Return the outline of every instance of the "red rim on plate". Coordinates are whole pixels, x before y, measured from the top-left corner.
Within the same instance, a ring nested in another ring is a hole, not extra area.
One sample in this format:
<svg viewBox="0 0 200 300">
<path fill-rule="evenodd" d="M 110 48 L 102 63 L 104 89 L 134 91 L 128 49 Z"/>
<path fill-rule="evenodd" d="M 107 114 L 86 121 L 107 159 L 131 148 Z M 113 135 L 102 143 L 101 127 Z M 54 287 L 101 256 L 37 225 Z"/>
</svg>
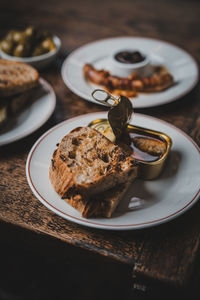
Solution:
<svg viewBox="0 0 200 300">
<path fill-rule="evenodd" d="M 140 106 L 134 107 L 136 108 L 140 108 L 151 107 L 155 106 L 162 105 L 172 102 L 179 99 L 189 93 L 196 85 L 198 81 L 199 75 L 199 68 L 197 63 L 195 59 L 186 51 L 180 47 L 169 42 L 163 41 L 164 40 L 150 38 L 133 36 L 122 36 L 118 37 L 114 37 L 96 40 L 96 41 L 88 43 L 76 49 L 67 57 L 63 63 L 61 70 L 61 74 L 64 82 L 70 89 L 72 92 L 85 99 L 85 100 L 94 102 L 89 96 L 82 91 L 76 88 L 69 78 L 66 77 L 65 74 L 67 67 L 74 55 L 76 55 L 80 50 L 84 50 L 86 48 L 99 43 L 100 42 L 106 42 L 110 40 L 125 39 L 138 39 L 156 42 L 161 43 L 164 45 L 172 47 L 180 51 L 189 57 L 195 68 L 195 77 L 193 81 L 189 87 L 181 92 L 177 95 L 169 98 L 169 96 L 167 101 L 160 102 L 159 104 L 155 103 L 150 105 Z"/>
<path fill-rule="evenodd" d="M 63 215 L 68 217 L 68 220 L 75 221 L 79 224 L 94 227 L 91 225 L 95 225 L 95 228 L 108 229 L 121 229 L 131 227 L 137 227 L 137 229 L 148 227 L 148 225 L 158 225 L 173 219 L 177 216 L 182 214 L 185 210 L 187 208 L 193 205 L 196 201 L 200 193 L 200 187 L 195 195 L 185 206 L 171 214 L 165 217 L 150 221 L 146 222 L 128 224 L 124 225 L 104 224 L 88 220 L 89 219 L 82 219 L 71 215 L 57 208 L 50 203 L 39 192 L 35 186 L 32 179 L 30 170 L 30 166 L 32 158 L 35 152 L 39 145 L 47 136 L 60 127 L 64 126 L 73 120 L 79 119 L 83 116 L 80 116 L 67 120 L 55 126 L 48 131 L 42 136 L 40 138 L 33 146 L 31 150 L 27 159 L 26 170 L 28 182 L 34 194 L 39 197 L 42 203 L 49 208 L 50 206 L 55 211 L 61 216 L 63 217 Z M 177 131 L 182 135 L 188 139 L 195 147 L 200 154 L 200 150 L 198 146 L 188 135 L 178 128 L 171 124 L 159 119 L 160 122 L 169 126 Z M 157 118 L 152 117 L 145 115 L 136 113 L 138 115 L 149 119 L 158 120 Z M 90 114 L 83 115 L 85 116 L 94 115 L 99 115 L 99 113 L 94 113 Z"/>
</svg>

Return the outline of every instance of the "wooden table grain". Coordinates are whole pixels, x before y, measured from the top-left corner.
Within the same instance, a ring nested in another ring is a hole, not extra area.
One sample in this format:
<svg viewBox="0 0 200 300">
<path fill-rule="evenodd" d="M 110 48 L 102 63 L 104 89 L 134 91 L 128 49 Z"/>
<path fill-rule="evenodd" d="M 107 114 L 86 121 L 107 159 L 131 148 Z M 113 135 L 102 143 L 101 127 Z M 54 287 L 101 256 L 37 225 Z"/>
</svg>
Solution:
<svg viewBox="0 0 200 300">
<path fill-rule="evenodd" d="M 0 148 L 0 229 L 2 234 L 6 224 L 14 224 L 10 232 L 19 227 L 29 233 L 42 233 L 37 236 L 53 237 L 55 242 L 59 240 L 67 247 L 79 248 L 89 254 L 95 253 L 99 255 L 129 266 L 132 271 L 133 284 L 139 279 L 146 281 L 154 281 L 172 286 L 183 287 L 190 281 L 198 256 L 200 236 L 199 202 L 183 215 L 169 223 L 153 228 L 134 231 L 114 232 L 94 229 L 81 226 L 63 219 L 56 215 L 41 204 L 32 193 L 27 182 L 25 172 L 25 165 L 28 153 L 35 141 L 48 129 L 58 123 L 69 118 L 91 112 L 106 110 L 104 107 L 85 101 L 71 92 L 63 83 L 60 72 L 62 63 L 70 52 L 83 44 L 104 38 L 122 36 L 136 36 L 156 38 L 173 43 L 189 52 L 200 63 L 199 29 L 200 23 L 199 15 L 200 7 L 197 1 L 130 0 L 116 1 L 107 0 L 97 1 L 67 1 L 63 0 L 53 1 L 27 1 L 23 0 L 15 1 L 4 1 L 0 2 L 0 36 L 12 28 L 23 28 L 29 24 L 45 28 L 49 30 L 60 37 L 62 42 L 62 49 L 55 63 L 47 69 L 41 72 L 41 76 L 51 83 L 57 96 L 57 102 L 55 111 L 50 119 L 38 130 L 29 136 L 17 142 Z M 154 108 L 137 109 L 136 111 L 153 116 L 172 123 L 193 138 L 196 143 L 200 145 L 200 94 L 199 83 L 188 95 L 172 103 Z"/>
</svg>

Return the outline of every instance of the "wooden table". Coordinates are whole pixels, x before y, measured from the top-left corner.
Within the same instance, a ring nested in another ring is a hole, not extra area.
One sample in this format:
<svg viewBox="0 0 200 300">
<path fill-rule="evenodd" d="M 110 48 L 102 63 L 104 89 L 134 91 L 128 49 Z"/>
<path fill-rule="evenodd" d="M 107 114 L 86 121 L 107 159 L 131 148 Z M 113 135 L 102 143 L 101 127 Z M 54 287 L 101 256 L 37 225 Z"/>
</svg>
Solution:
<svg viewBox="0 0 200 300">
<path fill-rule="evenodd" d="M 48 243 L 55 249 L 55 245 L 59 245 L 57 251 L 64 256 L 67 249 L 71 249 L 75 260 L 81 255 L 111 261 L 126 265 L 132 275 L 132 287 L 144 289 L 146 283 L 159 283 L 168 286 L 184 287 L 189 283 L 193 275 L 195 265 L 198 260 L 198 254 L 200 238 L 200 208 L 198 203 L 182 216 L 171 222 L 158 227 L 137 231 L 117 232 L 97 230 L 81 226 L 63 219 L 47 209 L 33 195 L 27 183 L 25 172 L 25 164 L 28 153 L 34 142 L 47 130 L 54 125 L 66 119 L 90 112 L 99 112 L 106 108 L 85 101 L 74 94 L 64 85 L 60 73 L 60 67 L 65 57 L 74 49 L 89 42 L 103 38 L 126 35 L 156 38 L 168 41 L 184 48 L 200 62 L 199 33 L 200 20 L 199 18 L 200 6 L 197 1 L 158 1 L 154 0 L 120 1 L 103 0 L 98 2 L 88 1 L 70 1 L 61 0 L 41 1 L 35 0 L 31 2 L 20 0 L 11 4 L 7 1 L 0 1 L 0 34 L 2 35 L 11 28 L 24 28 L 28 23 L 48 29 L 60 37 L 62 41 L 62 49 L 56 63 L 40 74 L 52 84 L 57 96 L 57 103 L 55 111 L 49 121 L 37 131 L 22 140 L 0 148 L 0 225 L 1 235 L 4 240 L 8 239 L 8 232 L 16 244 L 23 241 L 24 245 L 30 244 L 34 247 Z M 180 100 L 163 106 L 145 109 L 137 109 L 136 111 L 163 119 L 173 124 L 191 136 L 200 145 L 200 95 L 199 84 L 194 90 Z"/>
</svg>

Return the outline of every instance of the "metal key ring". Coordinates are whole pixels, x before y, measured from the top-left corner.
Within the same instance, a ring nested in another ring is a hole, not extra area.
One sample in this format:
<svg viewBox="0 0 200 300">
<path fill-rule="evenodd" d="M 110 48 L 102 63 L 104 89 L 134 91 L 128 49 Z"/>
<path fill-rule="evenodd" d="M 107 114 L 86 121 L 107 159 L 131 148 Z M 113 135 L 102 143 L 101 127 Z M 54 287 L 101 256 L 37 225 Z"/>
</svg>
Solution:
<svg viewBox="0 0 200 300">
<path fill-rule="evenodd" d="M 93 94 L 91 94 L 94 100 L 102 104 L 104 104 L 109 107 L 112 107 L 118 104 L 119 102 L 119 100 L 114 97 L 110 94 L 104 90 L 100 89 L 96 89 L 91 93 Z M 107 95 L 105 97 L 104 99 L 99 99 L 95 96 L 95 92 L 96 93 L 98 92 L 102 92 Z M 112 104 L 107 101 L 110 99 L 114 101 L 114 103 Z"/>
</svg>

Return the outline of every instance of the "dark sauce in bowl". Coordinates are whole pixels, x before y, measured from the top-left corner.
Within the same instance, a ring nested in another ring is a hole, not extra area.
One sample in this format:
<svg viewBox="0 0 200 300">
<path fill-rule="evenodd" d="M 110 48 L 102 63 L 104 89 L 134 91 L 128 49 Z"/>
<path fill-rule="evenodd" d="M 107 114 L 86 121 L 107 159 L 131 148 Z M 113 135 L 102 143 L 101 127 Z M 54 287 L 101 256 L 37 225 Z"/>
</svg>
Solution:
<svg viewBox="0 0 200 300">
<path fill-rule="evenodd" d="M 118 62 L 128 64 L 132 64 L 141 62 L 145 60 L 145 56 L 144 56 L 138 51 L 122 51 L 115 54 L 114 58 L 118 61 Z"/>
</svg>

